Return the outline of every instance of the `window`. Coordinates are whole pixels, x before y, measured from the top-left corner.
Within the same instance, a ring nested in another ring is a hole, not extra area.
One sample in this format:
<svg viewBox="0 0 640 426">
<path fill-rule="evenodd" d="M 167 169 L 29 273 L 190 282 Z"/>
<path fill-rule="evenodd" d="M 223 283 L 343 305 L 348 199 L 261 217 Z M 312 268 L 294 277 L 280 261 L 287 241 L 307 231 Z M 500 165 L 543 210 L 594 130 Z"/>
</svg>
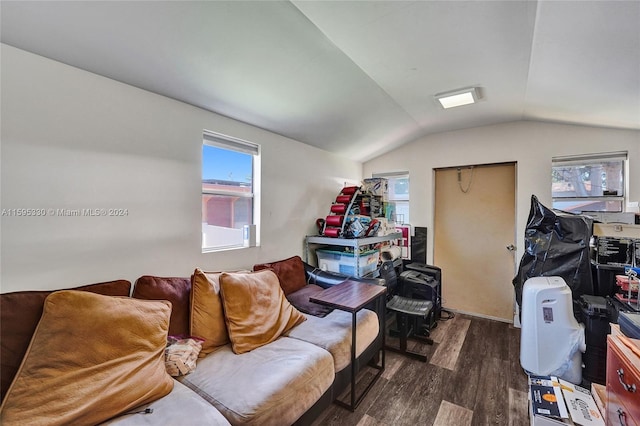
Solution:
<svg viewBox="0 0 640 426">
<path fill-rule="evenodd" d="M 388 195 L 389 201 L 395 203 L 395 221 L 399 224 L 410 223 L 409 208 L 409 176 L 408 172 L 397 172 L 395 173 L 383 173 L 373 174 L 373 177 L 380 177 L 388 179 Z"/>
<path fill-rule="evenodd" d="M 568 157 L 557 157 L 552 159 L 552 186 L 553 208 L 574 213 L 579 213 L 591 211 L 606 212 L 622 212 L 625 201 L 625 172 L 627 156 L 627 152 L 617 152 Z"/>
<path fill-rule="evenodd" d="M 243 247 L 243 231 L 244 225 L 257 225 L 258 197 L 259 158 L 259 146 L 248 142 L 213 133 L 205 132 L 203 137 L 202 158 L 202 248 L 203 252 Z"/>
</svg>

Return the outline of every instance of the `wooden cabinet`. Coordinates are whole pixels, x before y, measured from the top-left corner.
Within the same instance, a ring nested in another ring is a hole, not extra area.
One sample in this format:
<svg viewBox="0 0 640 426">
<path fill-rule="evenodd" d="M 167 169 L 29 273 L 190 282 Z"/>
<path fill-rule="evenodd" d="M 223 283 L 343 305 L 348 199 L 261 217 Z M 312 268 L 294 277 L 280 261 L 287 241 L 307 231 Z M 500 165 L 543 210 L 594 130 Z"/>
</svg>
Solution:
<svg viewBox="0 0 640 426">
<path fill-rule="evenodd" d="M 607 392 L 606 415 L 607 425 L 640 426 L 640 357 L 623 341 L 624 337 L 608 335 L 606 387 Z M 633 344 L 640 349 L 640 345 L 637 340 L 625 339 Z"/>
</svg>

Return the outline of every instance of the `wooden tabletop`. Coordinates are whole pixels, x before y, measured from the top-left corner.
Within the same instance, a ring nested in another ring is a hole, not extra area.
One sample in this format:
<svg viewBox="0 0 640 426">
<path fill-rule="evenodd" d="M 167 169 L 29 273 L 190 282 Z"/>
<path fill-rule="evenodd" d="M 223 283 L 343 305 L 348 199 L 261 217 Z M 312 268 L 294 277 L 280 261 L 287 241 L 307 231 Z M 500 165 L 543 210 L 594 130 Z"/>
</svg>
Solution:
<svg viewBox="0 0 640 426">
<path fill-rule="evenodd" d="M 355 312 L 361 309 L 367 304 L 382 294 L 386 293 L 386 287 L 351 280 L 347 280 L 343 282 L 328 288 L 309 299 L 312 302 L 350 312 Z"/>
</svg>

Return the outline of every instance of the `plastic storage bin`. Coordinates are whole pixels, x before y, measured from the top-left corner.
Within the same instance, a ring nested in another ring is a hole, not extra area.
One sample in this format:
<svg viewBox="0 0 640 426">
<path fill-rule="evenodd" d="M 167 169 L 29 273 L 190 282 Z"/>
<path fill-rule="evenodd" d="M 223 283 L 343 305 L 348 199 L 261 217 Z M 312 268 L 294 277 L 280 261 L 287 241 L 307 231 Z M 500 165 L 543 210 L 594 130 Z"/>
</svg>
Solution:
<svg viewBox="0 0 640 426">
<path fill-rule="evenodd" d="M 630 280 L 628 276 L 624 275 L 616 275 L 616 284 L 622 291 L 627 292 L 630 290 L 633 292 L 638 292 L 639 288 L 640 280 L 636 279 L 632 279 Z"/>
<path fill-rule="evenodd" d="M 631 338 L 636 339 L 640 339 L 640 313 L 621 312 L 619 318 L 619 323 L 622 333 Z"/>
<path fill-rule="evenodd" d="M 580 321 L 585 325 L 586 350 L 583 356 L 583 378 L 591 382 L 602 384 L 606 384 L 606 366 L 607 336 L 610 332 L 610 324 L 611 316 L 608 308 L 606 299 L 604 297 L 588 295 L 582 295 L 579 300 L 581 315 Z"/>
<path fill-rule="evenodd" d="M 318 267 L 322 270 L 339 273 L 352 276 L 361 277 L 376 270 L 377 268 L 379 254 L 377 250 L 373 250 L 360 252 L 357 265 L 358 269 L 356 274 L 356 255 L 352 252 L 345 252 L 323 249 L 317 249 L 316 253 L 318 261 Z"/>
<path fill-rule="evenodd" d="M 594 290 L 595 295 L 606 297 L 607 296 L 612 296 L 617 292 L 616 281 L 616 275 L 624 274 L 624 266 L 618 266 L 594 264 L 592 263 Z"/>
<path fill-rule="evenodd" d="M 616 297 L 607 297 L 607 306 L 609 310 L 610 316 L 610 322 L 617 324 L 619 323 L 619 315 L 623 312 L 638 312 L 626 303 L 620 300 Z"/>
</svg>

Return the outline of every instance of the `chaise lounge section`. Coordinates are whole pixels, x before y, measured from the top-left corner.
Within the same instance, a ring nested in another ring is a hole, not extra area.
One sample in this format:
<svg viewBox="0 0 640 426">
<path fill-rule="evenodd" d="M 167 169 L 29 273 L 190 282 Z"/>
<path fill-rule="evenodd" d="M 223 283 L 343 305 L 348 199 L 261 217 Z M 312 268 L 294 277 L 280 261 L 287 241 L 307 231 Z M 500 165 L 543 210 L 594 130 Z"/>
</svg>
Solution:
<svg viewBox="0 0 640 426">
<path fill-rule="evenodd" d="M 269 264 L 256 265 L 255 272 L 240 274 L 225 273 L 221 280 L 221 274 L 205 274 L 210 283 L 213 277 L 228 283 L 234 279 L 247 280 L 262 289 L 264 281 L 274 280 L 283 299 L 279 304 L 289 312 L 288 304 L 295 306 L 290 328 L 277 332 L 249 350 L 237 352 L 241 342 L 234 338 L 202 353 L 195 370 L 172 381 L 173 387 L 167 395 L 106 420 L 109 425 L 167 424 L 190 423 L 221 425 L 259 425 L 310 424 L 350 382 L 351 314 L 339 311 L 332 311 L 309 302 L 309 296 L 350 277 L 318 270 L 304 264 L 298 256 Z M 42 307 L 51 292 L 21 292 L 0 295 L 2 328 L 2 389 L 3 403 L 0 420 L 5 420 L 7 387 L 20 372 L 19 368 L 42 314 Z M 194 300 L 194 278 L 199 272 L 190 278 L 170 278 L 143 276 L 136 281 L 131 297 L 140 300 L 168 301 L 172 305 L 166 331 L 168 335 L 198 336 L 193 331 L 194 313 L 199 302 Z M 379 317 L 372 306 L 358 313 L 356 350 L 358 369 L 371 361 L 382 349 Z M 107 294 L 111 296 L 129 296 L 130 282 L 121 281 L 85 286 L 76 290 Z M 252 307 L 245 320 L 257 315 L 255 322 L 264 323 Z M 233 313 L 233 306 L 223 306 L 223 313 Z M 293 276 L 298 281 L 294 289 L 288 288 Z M 380 280 L 359 280 L 375 285 L 382 284 Z M 225 317 L 227 331 L 236 327 Z M 222 284 L 217 293 L 224 293 L 226 287 Z M 259 340 L 270 334 L 260 331 Z M 273 289 L 273 281 L 265 287 Z M 245 294 L 241 293 L 239 300 L 244 300 Z M 227 284 L 227 295 L 232 294 Z"/>
</svg>

